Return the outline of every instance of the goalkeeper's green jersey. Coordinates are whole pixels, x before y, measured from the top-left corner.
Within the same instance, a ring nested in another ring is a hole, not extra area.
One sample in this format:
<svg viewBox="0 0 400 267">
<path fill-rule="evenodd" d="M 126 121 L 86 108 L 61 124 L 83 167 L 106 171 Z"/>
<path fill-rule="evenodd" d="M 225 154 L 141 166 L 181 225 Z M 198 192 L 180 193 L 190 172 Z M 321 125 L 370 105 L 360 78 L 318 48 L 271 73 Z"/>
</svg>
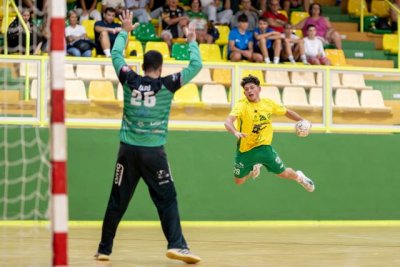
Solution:
<svg viewBox="0 0 400 267">
<path fill-rule="evenodd" d="M 128 34 L 122 30 L 117 37 L 112 50 L 112 60 L 114 68 L 123 87 L 124 102 L 123 115 L 120 133 L 120 141 L 127 144 L 150 147 L 160 146 L 165 144 L 168 130 L 168 123 L 172 99 L 175 92 L 198 74 L 202 67 L 202 63 L 198 46 L 196 42 L 189 42 L 190 56 L 190 64 L 180 72 L 168 76 L 155 79 L 145 76 L 139 75 L 130 68 L 126 63 L 122 54 L 125 47 Z"/>
</svg>

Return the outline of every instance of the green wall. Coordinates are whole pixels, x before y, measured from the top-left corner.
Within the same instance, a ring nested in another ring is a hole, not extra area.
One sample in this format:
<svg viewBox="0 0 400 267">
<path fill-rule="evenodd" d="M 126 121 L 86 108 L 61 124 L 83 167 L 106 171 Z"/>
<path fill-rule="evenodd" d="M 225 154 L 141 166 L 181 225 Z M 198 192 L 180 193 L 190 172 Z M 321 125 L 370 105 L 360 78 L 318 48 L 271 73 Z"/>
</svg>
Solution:
<svg viewBox="0 0 400 267">
<path fill-rule="evenodd" d="M 206 132 L 170 131 L 166 148 L 177 190 L 182 220 L 382 220 L 400 219 L 400 135 L 313 134 L 306 138 L 300 138 L 292 133 L 275 133 L 274 146 L 287 166 L 302 170 L 316 182 L 316 192 L 308 193 L 295 182 L 280 179 L 263 169 L 258 179 L 239 186 L 233 183 L 232 166 L 235 149 L 235 138 L 226 132 Z M 70 220 L 101 220 L 106 207 L 113 178 L 114 165 L 119 144 L 117 130 L 82 129 L 68 129 L 68 148 L 69 158 L 68 165 Z M 148 194 L 146 187 L 142 181 L 138 187 L 123 220 L 158 220 L 157 214 Z"/>
</svg>

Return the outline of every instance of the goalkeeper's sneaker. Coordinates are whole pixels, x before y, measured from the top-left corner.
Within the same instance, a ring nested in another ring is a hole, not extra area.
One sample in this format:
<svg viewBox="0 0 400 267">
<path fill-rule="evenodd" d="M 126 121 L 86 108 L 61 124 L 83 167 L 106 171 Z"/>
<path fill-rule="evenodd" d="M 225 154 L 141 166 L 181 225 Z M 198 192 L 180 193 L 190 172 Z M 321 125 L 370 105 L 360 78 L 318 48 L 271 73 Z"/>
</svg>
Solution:
<svg viewBox="0 0 400 267">
<path fill-rule="evenodd" d="M 109 255 L 98 253 L 97 252 L 94 256 L 95 260 L 102 261 L 109 261 L 110 259 L 110 255 Z"/>
<path fill-rule="evenodd" d="M 299 177 L 296 181 L 301 185 L 309 192 L 313 192 L 315 190 L 315 186 L 313 182 L 310 178 L 306 177 L 302 171 L 296 171 Z"/>
<path fill-rule="evenodd" d="M 249 173 L 251 173 L 251 177 L 254 179 L 256 179 L 260 174 L 260 170 L 262 166 L 262 164 L 256 164 L 253 166 L 253 170 Z"/>
<path fill-rule="evenodd" d="M 201 258 L 194 254 L 188 249 L 168 249 L 166 255 L 169 259 L 171 259 L 180 260 L 188 264 L 193 264 L 198 263 L 201 259 Z"/>
</svg>

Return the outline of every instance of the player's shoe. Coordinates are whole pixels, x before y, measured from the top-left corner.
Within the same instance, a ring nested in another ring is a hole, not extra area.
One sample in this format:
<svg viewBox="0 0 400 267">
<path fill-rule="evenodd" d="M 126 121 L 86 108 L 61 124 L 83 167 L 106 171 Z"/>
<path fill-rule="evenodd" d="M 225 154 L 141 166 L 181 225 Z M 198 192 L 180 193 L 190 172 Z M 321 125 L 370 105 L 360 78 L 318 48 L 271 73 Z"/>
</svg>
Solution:
<svg viewBox="0 0 400 267">
<path fill-rule="evenodd" d="M 297 180 L 297 182 L 301 185 L 309 192 L 313 192 L 315 190 L 315 186 L 313 182 L 310 178 L 306 177 L 302 171 L 296 171 L 299 177 Z"/>
<path fill-rule="evenodd" d="M 255 179 L 260 175 L 260 170 L 262 166 L 262 164 L 256 164 L 253 166 L 253 170 L 251 172 L 251 176 L 254 180 Z"/>
<path fill-rule="evenodd" d="M 194 254 L 188 249 L 168 249 L 166 254 L 166 258 L 167 257 L 170 259 L 180 260 L 188 264 L 193 264 L 198 263 L 201 259 L 200 257 Z"/>
<path fill-rule="evenodd" d="M 101 253 L 97 253 L 94 255 L 94 259 L 100 261 L 109 261 L 110 259 L 110 255 L 103 254 Z"/>
</svg>

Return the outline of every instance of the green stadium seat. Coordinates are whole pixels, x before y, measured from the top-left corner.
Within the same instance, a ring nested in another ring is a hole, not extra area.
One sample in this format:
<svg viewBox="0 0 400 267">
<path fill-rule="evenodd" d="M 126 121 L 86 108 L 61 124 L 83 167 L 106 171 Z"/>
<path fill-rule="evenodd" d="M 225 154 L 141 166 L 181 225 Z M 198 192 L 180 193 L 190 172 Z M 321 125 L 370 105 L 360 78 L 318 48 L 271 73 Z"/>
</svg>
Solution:
<svg viewBox="0 0 400 267">
<path fill-rule="evenodd" d="M 151 23 L 140 23 L 138 27 L 134 30 L 133 34 L 138 40 L 142 42 L 155 41 L 161 41 L 161 38 L 156 35 L 156 32 L 153 24 Z"/>
<path fill-rule="evenodd" d="M 172 47 L 171 56 L 171 57 L 176 59 L 177 60 L 189 60 L 190 55 L 189 52 L 189 47 L 187 43 L 174 43 Z"/>
</svg>

